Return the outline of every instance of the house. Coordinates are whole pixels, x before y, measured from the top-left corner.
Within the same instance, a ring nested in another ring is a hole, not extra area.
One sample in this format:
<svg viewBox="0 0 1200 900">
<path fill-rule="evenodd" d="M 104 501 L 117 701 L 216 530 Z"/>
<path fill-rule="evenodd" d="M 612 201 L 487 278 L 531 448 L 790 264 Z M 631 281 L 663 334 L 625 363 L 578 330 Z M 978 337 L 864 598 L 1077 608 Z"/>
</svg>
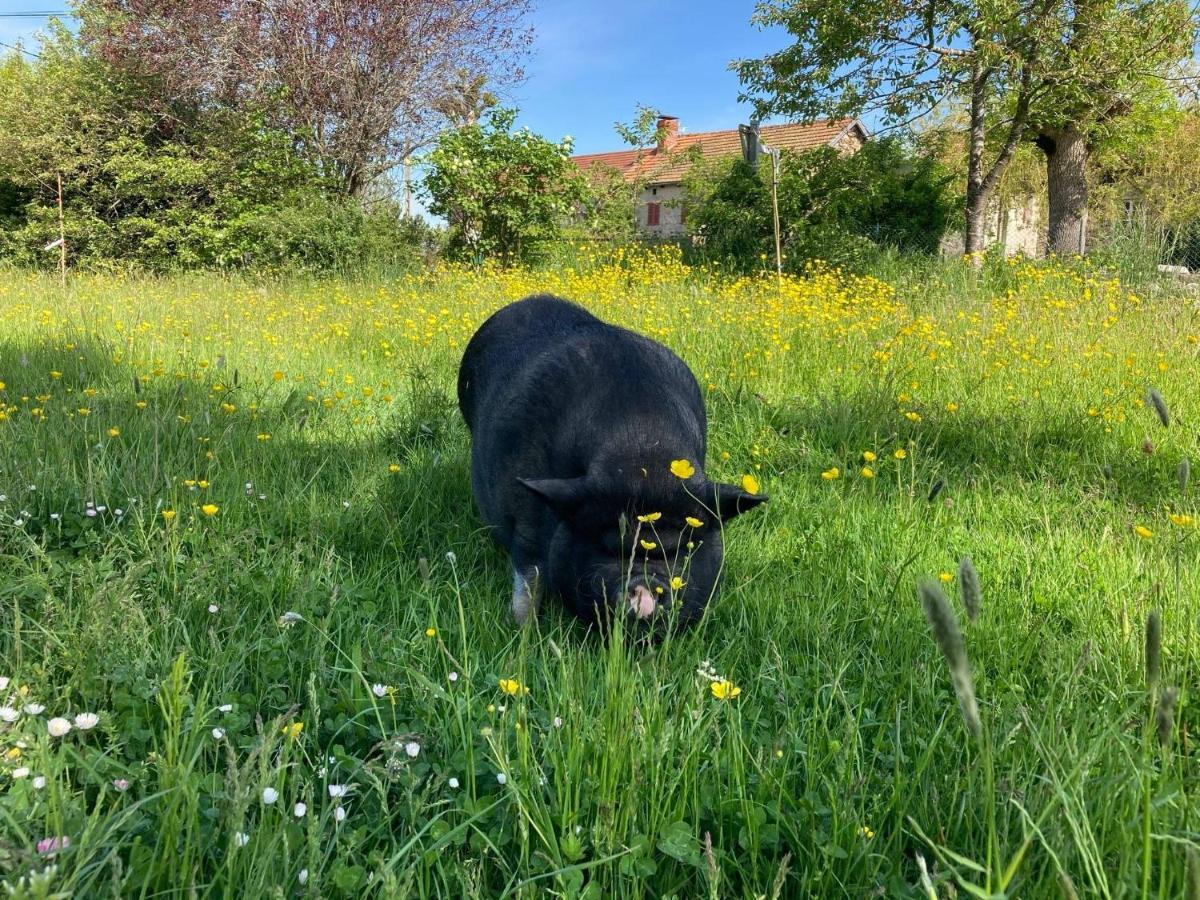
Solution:
<svg viewBox="0 0 1200 900">
<path fill-rule="evenodd" d="M 680 134 L 678 117 L 662 115 L 658 120 L 659 141 L 655 147 L 574 156 L 573 161 L 585 171 L 598 164 L 619 170 L 627 181 L 645 181 L 637 211 L 639 230 L 649 235 L 663 237 L 681 234 L 685 231 L 686 213 L 682 180 L 690 165 L 690 158 L 697 150 L 705 159 L 740 154 L 742 149 L 738 129 Z M 819 121 L 806 125 L 794 124 L 761 126 L 761 139 L 768 147 L 801 151 L 829 146 L 845 153 L 855 153 L 869 137 L 864 125 L 853 119 Z"/>
</svg>

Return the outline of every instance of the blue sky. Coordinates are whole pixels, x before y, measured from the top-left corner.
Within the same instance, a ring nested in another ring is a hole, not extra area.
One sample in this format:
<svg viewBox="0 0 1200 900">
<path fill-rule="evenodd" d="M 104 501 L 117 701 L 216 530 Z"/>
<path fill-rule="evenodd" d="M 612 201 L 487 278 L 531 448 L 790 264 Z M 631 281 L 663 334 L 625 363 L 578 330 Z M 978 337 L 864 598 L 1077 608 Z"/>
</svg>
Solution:
<svg viewBox="0 0 1200 900">
<path fill-rule="evenodd" d="M 754 4 L 749 0 L 539 0 L 533 18 L 536 38 L 525 81 L 508 92 L 504 101 L 521 109 L 520 123 L 555 141 L 568 133 L 574 137 L 576 153 L 622 149 L 622 143 L 613 131 L 613 122 L 631 120 L 639 103 L 679 117 L 681 129 L 692 132 L 734 127 L 749 117 L 749 106 L 737 103 L 738 81 L 727 65 L 735 58 L 761 55 L 786 44 L 786 35 L 761 32 L 749 23 Z M 0 42 L 12 44 L 21 39 L 33 48 L 33 34 L 45 20 L 0 17 Z M 27 11 L 55 11 L 67 8 L 62 0 L 0 0 L 0 14 Z"/>
</svg>

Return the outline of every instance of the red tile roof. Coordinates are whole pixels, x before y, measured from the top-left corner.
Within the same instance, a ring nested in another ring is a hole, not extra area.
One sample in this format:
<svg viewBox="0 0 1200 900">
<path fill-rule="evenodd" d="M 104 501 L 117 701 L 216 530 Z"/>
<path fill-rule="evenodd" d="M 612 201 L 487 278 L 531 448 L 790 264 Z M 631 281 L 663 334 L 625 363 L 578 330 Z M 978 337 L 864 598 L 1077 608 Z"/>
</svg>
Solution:
<svg viewBox="0 0 1200 900">
<path fill-rule="evenodd" d="M 709 158 L 741 153 L 739 130 L 728 130 L 679 134 L 670 152 L 666 153 L 655 147 L 574 156 L 573 161 L 584 171 L 595 165 L 604 165 L 617 169 L 628 181 L 640 176 L 648 178 L 650 184 L 665 184 L 678 183 L 691 165 L 685 152 L 697 145 L 703 157 Z M 830 145 L 845 133 L 857 130 L 864 141 L 868 133 L 856 119 L 818 121 L 810 124 L 763 125 L 760 130 L 762 141 L 771 147 L 802 151 Z"/>
</svg>

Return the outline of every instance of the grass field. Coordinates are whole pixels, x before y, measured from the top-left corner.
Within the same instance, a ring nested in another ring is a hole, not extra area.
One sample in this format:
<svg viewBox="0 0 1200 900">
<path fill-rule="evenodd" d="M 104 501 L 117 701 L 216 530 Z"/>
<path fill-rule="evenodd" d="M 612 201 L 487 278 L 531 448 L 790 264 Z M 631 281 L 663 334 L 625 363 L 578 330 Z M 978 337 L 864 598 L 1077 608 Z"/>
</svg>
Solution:
<svg viewBox="0 0 1200 900">
<path fill-rule="evenodd" d="M 1141 297 L 1098 272 L 1061 264 L 997 263 L 978 276 L 956 263 L 862 279 L 814 270 L 806 279 L 724 281 L 664 256 L 629 256 L 546 273 L 442 271 L 390 281 L 77 278 L 63 294 L 51 278 L 0 273 L 0 880 L 19 896 L 615 897 L 1146 897 L 1200 896 L 1196 682 L 1200 597 L 1195 488 L 1182 486 L 1184 459 L 1197 456 L 1199 313 L 1190 300 L 1166 294 Z M 711 476 L 732 482 L 753 473 L 772 501 L 728 528 L 725 589 L 698 628 L 651 650 L 585 634 L 551 604 L 535 628 L 518 631 L 508 615 L 509 568 L 471 508 L 466 435 L 452 397 L 457 359 L 474 328 L 496 307 L 534 290 L 552 290 L 667 343 L 691 364 L 708 396 Z M 982 724 L 976 737 L 960 713 L 950 672 L 926 621 L 916 586 L 926 576 L 942 586 L 961 622 Z M 956 579 L 964 554 L 979 572 L 983 612 L 968 622 Z M 1144 636 L 1150 611 L 1161 610 L 1161 650 Z M 1167 428 L 1146 396 L 1153 387 L 1171 410 Z M 737 685 L 737 696 L 718 700 L 712 678 Z"/>
</svg>

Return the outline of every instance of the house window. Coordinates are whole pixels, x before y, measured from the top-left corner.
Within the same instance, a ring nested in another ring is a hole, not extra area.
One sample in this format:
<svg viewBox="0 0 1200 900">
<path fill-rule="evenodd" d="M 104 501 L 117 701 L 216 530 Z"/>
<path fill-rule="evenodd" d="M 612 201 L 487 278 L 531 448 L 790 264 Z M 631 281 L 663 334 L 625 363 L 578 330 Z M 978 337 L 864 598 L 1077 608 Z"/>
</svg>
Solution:
<svg viewBox="0 0 1200 900">
<path fill-rule="evenodd" d="M 660 225 L 660 204 L 657 202 L 650 202 L 647 206 L 647 226 L 653 227 Z"/>
</svg>

